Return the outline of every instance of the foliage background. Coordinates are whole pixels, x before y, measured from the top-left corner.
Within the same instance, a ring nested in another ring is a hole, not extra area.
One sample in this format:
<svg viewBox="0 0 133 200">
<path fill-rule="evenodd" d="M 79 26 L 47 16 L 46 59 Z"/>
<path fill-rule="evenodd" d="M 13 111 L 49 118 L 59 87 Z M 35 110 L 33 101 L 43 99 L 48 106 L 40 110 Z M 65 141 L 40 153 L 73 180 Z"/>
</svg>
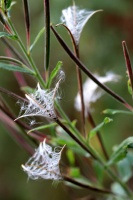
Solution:
<svg viewBox="0 0 133 200">
<path fill-rule="evenodd" d="M 82 34 L 81 38 L 80 47 L 81 59 L 92 72 L 96 72 L 103 76 L 108 71 L 113 71 L 117 74 L 121 75 L 120 83 L 109 85 L 113 89 L 126 99 L 132 104 L 132 99 L 127 91 L 127 82 L 124 58 L 121 44 L 122 40 L 126 40 L 131 57 L 132 62 L 133 60 L 132 52 L 133 54 L 133 11 L 132 13 L 133 4 L 133 0 L 113 0 L 109 1 L 103 0 L 89 0 L 83 1 L 79 0 L 75 0 L 76 4 L 82 8 L 91 9 L 89 10 L 103 9 L 104 11 L 100 12 L 93 16 L 87 24 Z M 0 199 L 3 200 L 25 200 L 48 199 L 52 200 L 61 199 L 75 199 L 71 192 L 71 197 L 69 194 L 69 190 L 64 187 L 63 184 L 59 184 L 57 188 L 51 184 L 51 181 L 27 181 L 27 177 L 21 168 L 21 164 L 24 163 L 28 159 L 29 155 L 13 141 L 10 134 L 0 121 Z M 63 69 L 66 74 L 66 79 L 62 86 L 62 100 L 61 102 L 62 106 L 71 119 L 79 118 L 79 113 L 76 112 L 74 108 L 74 98 L 77 92 L 77 84 L 74 65 L 51 33 L 51 54 L 50 63 L 51 69 L 55 66 L 58 60 L 63 61 Z M 109 153 L 112 151 L 112 146 L 120 142 L 129 135 L 132 135 L 133 125 L 131 116 L 117 115 L 113 117 L 114 121 L 103 129 L 102 130 L 102 135 L 106 144 L 107 149 Z M 44 22 L 43 1 L 35 1 L 29 0 L 31 16 L 31 41 L 33 41 L 38 32 L 43 26 Z M 101 114 L 102 110 L 109 108 L 124 109 L 121 105 L 107 95 L 104 95 L 98 102 L 93 105 L 94 110 L 93 115 L 96 123 L 100 123 L 105 116 Z M 22 1 L 17 1 L 17 4 L 13 8 L 11 14 L 11 18 L 22 39 L 25 44 L 25 31 Z M 12 72 L 0 70 L 0 86 L 4 87 L 18 94 L 24 95 L 20 91 L 17 83 Z M 61 15 L 61 10 L 72 4 L 71 0 L 64 1 L 56 0 L 51 0 L 51 21 L 54 25 L 58 23 Z M 33 56 L 38 66 L 39 70 L 43 73 L 43 59 L 44 49 L 43 45 L 44 41 L 42 37 L 33 51 Z M 68 35 L 64 29 L 61 26 L 58 31 L 69 45 L 71 45 Z M 5 97 L 12 107 L 17 117 L 19 108 L 14 101 L 7 97 Z M 6 49 L 0 39 L 0 55 L 5 55 Z M 27 76 L 27 81 L 29 85 L 35 87 L 37 82 L 32 81 Z M 2 26 L 0 26 L 0 30 L 2 31 Z M 17 46 L 14 42 L 13 45 Z M 78 125 L 80 129 L 80 123 Z"/>
</svg>

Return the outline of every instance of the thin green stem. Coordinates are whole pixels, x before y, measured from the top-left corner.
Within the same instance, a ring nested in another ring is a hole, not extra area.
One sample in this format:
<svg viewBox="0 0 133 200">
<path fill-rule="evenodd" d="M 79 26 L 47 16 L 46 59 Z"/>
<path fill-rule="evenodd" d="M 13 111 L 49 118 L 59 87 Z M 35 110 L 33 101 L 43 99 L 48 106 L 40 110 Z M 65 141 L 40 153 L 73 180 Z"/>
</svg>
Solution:
<svg viewBox="0 0 133 200">
<path fill-rule="evenodd" d="M 67 124 L 72 132 L 76 135 L 77 135 L 80 140 L 83 140 L 81 133 L 78 131 L 76 127 L 72 125 L 72 123 L 66 114 L 61 107 L 57 102 L 55 102 L 55 106 L 57 109 L 62 118 L 66 120 L 67 122 Z"/>
<path fill-rule="evenodd" d="M 93 152 L 92 152 L 88 149 L 90 148 L 86 146 L 81 140 L 76 137 L 78 136 L 76 136 L 68 129 L 66 125 L 64 125 L 58 118 L 54 120 L 56 121 L 56 123 L 63 128 L 63 129 L 73 140 L 77 142 L 78 145 L 79 143 L 79 147 L 80 145 L 82 149 L 83 149 L 91 155 L 93 159 L 96 159 L 95 154 L 94 156 Z"/>
<path fill-rule="evenodd" d="M 20 38 L 17 32 L 9 18 L 8 17 L 8 22 L 10 26 L 12 29 L 12 30 L 17 37 L 18 38 L 17 41 L 20 47 L 28 61 L 31 66 L 34 70 L 35 71 L 35 75 L 41 85 L 41 86 L 45 88 L 45 84 L 43 79 L 42 76 L 41 76 L 39 71 L 38 70 L 38 69 L 35 64 L 31 56 L 32 55 L 29 55 Z"/>
<path fill-rule="evenodd" d="M 96 149 L 94 149 L 83 141 L 83 137 L 82 139 L 79 139 L 74 135 L 73 134 L 65 125 L 61 123 L 61 121 L 57 119 L 56 122 L 67 132 L 69 136 L 73 138 L 81 147 L 82 148 L 91 155 L 93 159 L 97 160 L 104 168 L 105 170 L 112 180 L 119 183 L 126 193 L 131 199 L 133 198 L 132 194 L 130 190 L 126 185 L 126 184 L 122 182 L 120 178 L 113 172 L 112 173 L 111 169 L 108 168 L 105 162 L 95 150 Z M 64 117 L 66 117 L 64 113 L 63 114 L 61 110 L 60 110 Z M 57 107 L 59 108 L 58 105 Z"/>
<path fill-rule="evenodd" d="M 85 112 L 84 97 L 83 91 L 82 80 L 82 76 L 81 69 L 76 65 L 77 76 L 78 84 L 78 88 L 80 96 L 81 102 L 81 111 L 82 121 L 82 125 L 83 133 L 84 137 L 86 137 L 85 124 Z M 78 58 L 80 57 L 79 54 L 79 48 L 76 44 L 75 42 L 74 47 L 75 56 Z"/>
<path fill-rule="evenodd" d="M 99 140 L 102 150 L 107 161 L 109 158 L 109 156 L 108 155 L 105 147 L 101 136 L 99 131 L 97 131 L 98 140 Z M 88 114 L 88 120 L 93 128 L 97 127 L 96 126 L 96 125 L 92 116 L 90 112 L 88 110 L 87 116 Z"/>
</svg>

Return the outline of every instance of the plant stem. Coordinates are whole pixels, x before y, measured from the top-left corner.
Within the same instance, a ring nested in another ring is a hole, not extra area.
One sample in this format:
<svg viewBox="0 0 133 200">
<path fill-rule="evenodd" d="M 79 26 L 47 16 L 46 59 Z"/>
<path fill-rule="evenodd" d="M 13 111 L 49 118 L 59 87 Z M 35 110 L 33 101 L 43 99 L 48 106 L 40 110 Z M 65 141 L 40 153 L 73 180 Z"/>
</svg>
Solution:
<svg viewBox="0 0 133 200">
<path fill-rule="evenodd" d="M 112 192 L 108 190 L 102 189 L 97 188 L 86 184 L 78 181 L 69 177 L 65 175 L 63 175 L 64 180 L 68 182 L 83 188 L 85 188 L 91 191 L 92 192 L 103 195 L 108 195 L 117 196 L 117 194 L 115 194 Z M 124 196 L 123 198 L 125 198 Z"/>
<path fill-rule="evenodd" d="M 25 18 L 26 32 L 27 46 L 27 51 L 29 55 L 30 53 L 30 14 L 28 0 L 23 0 L 24 10 Z"/>
<path fill-rule="evenodd" d="M 23 64 L 28 65 L 27 61 L 21 56 L 18 52 L 9 42 L 9 40 L 8 42 L 5 38 L 1 38 L 2 42 L 7 46 L 14 55 L 16 57 L 20 60 Z"/>
<path fill-rule="evenodd" d="M 106 159 L 107 161 L 109 158 L 107 152 L 103 143 L 102 138 L 99 131 L 97 131 L 97 135 L 101 146 L 103 152 Z M 90 112 L 88 110 L 88 119 L 92 127 L 95 128 L 96 126 L 93 118 Z"/>
<path fill-rule="evenodd" d="M 117 183 L 121 184 L 120 185 L 124 190 L 128 196 L 128 198 L 129 196 L 131 200 L 133 200 L 133 194 L 132 193 L 126 184 L 127 183 L 125 183 L 115 174 L 108 168 L 106 168 L 106 169 L 108 173 L 108 176 L 109 174 L 112 179 L 113 181 L 114 179 Z"/>
<path fill-rule="evenodd" d="M 77 142 L 77 144 L 78 144 L 87 152 L 93 157 L 91 158 L 97 159 L 93 153 L 93 152 L 90 151 L 89 148 L 86 147 L 86 145 L 84 145 L 84 143 L 75 136 L 62 122 L 57 118 L 56 120 L 55 118 L 56 123 L 62 127 L 65 132 L 66 130 L 66 132 L 73 140 Z"/>
<path fill-rule="evenodd" d="M 44 61 L 45 74 L 46 72 L 45 77 L 47 82 L 48 70 L 49 66 L 50 50 L 50 9 L 49 0 L 44 0 L 44 9 L 45 25 L 45 31 L 46 29 L 45 34 L 45 47 L 44 52 L 45 50 L 44 54 L 45 52 Z"/>
<path fill-rule="evenodd" d="M 73 126 L 70 120 L 63 110 L 62 110 L 61 106 L 58 106 L 60 105 L 56 102 L 55 101 L 55 105 L 62 118 L 66 120 L 68 125 L 72 132 L 76 134 L 81 141 L 83 139 L 80 133 L 77 129 L 77 128 Z"/>
<path fill-rule="evenodd" d="M 81 99 L 82 114 L 83 130 L 85 134 L 85 111 L 84 98 L 83 94 L 82 79 L 81 72 L 80 68 L 76 65 L 77 69 L 77 73 L 79 85 L 79 91 Z M 102 150 L 106 159 L 108 160 L 108 156 L 104 145 L 101 137 L 99 131 L 97 135 L 98 137 L 98 139 L 100 143 Z M 79 54 L 79 50 L 78 45 L 77 47 L 75 42 L 75 55 L 79 60 L 80 58 Z M 89 111 L 89 117 L 91 124 L 93 127 L 94 128 L 96 127 L 93 119 Z"/>
<path fill-rule="evenodd" d="M 127 71 L 131 86 L 132 94 L 133 96 L 133 72 L 130 58 L 127 46 L 125 41 L 122 42 L 124 56 L 126 65 Z"/>
<path fill-rule="evenodd" d="M 80 96 L 81 102 L 81 111 L 82 121 L 82 125 L 83 133 L 84 137 L 86 137 L 85 124 L 85 112 L 84 97 L 83 91 L 82 80 L 82 76 L 80 68 L 76 65 L 77 76 L 78 84 L 78 88 Z M 79 48 L 76 44 L 76 42 L 74 45 L 75 55 L 78 59 L 79 57 Z"/>
<path fill-rule="evenodd" d="M 36 75 L 36 77 L 41 85 L 41 86 L 45 88 L 45 84 L 43 79 L 42 76 L 41 76 L 39 71 L 30 55 L 28 54 L 20 38 L 17 32 L 9 18 L 8 17 L 8 22 L 12 29 L 12 30 L 17 37 L 19 39 L 17 41 L 20 47 L 28 61 L 31 66 L 34 70 Z"/>
<path fill-rule="evenodd" d="M 123 98 L 118 95 L 105 85 L 100 82 L 99 81 L 87 68 L 78 58 L 77 59 L 73 53 L 66 44 L 56 31 L 53 27 L 52 25 L 51 28 L 55 36 L 61 45 L 70 57 L 79 67 L 85 74 L 89 77 L 100 87 L 109 94 L 113 97 L 118 101 L 123 104 L 126 108 L 132 111 L 133 111 L 133 107 L 126 102 Z"/>
<path fill-rule="evenodd" d="M 55 120 L 57 124 L 61 126 L 73 140 L 77 142 L 81 147 L 82 148 L 92 156 L 92 158 L 98 161 L 99 161 L 104 168 L 107 173 L 111 178 L 112 179 L 114 180 L 112 181 L 118 182 L 124 190 L 128 196 L 129 197 L 132 199 L 133 198 L 132 194 L 130 190 L 126 185 L 126 184 L 121 181 L 118 176 L 113 173 L 107 166 L 105 162 L 103 160 L 92 147 L 87 145 L 88 144 L 83 143 L 83 140 L 80 140 L 74 135 L 73 134 L 58 118 Z"/>
<path fill-rule="evenodd" d="M 83 91 L 82 80 L 82 76 L 80 68 L 76 65 L 77 78 L 78 82 L 78 89 L 81 101 L 81 111 L 82 123 L 83 135 L 86 136 L 85 127 L 85 113 L 84 98 Z M 74 38 L 73 35 L 70 30 L 66 25 L 62 24 L 62 26 L 66 28 L 70 35 L 72 42 L 75 56 L 79 59 L 79 47 L 76 43 Z"/>
</svg>

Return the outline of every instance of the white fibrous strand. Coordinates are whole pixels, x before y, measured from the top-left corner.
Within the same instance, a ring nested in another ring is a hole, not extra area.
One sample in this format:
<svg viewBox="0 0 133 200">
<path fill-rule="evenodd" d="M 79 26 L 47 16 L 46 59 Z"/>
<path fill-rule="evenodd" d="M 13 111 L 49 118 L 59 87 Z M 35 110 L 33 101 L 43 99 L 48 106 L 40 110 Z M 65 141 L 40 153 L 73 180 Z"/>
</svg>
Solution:
<svg viewBox="0 0 133 200">
<path fill-rule="evenodd" d="M 45 90 L 40 87 L 39 83 L 38 82 L 37 88 L 34 92 L 28 95 L 27 94 L 25 95 L 28 100 L 28 102 L 26 102 L 21 106 L 20 115 L 16 120 L 20 118 L 27 117 L 40 116 L 52 119 L 56 119 L 56 114 L 54 108 L 54 102 L 55 96 L 59 86 L 59 85 L 58 81 L 54 89 L 52 90 Z"/>
<path fill-rule="evenodd" d="M 54 107 L 54 101 L 57 96 L 57 94 L 59 87 L 60 84 L 65 77 L 65 73 L 63 71 L 59 71 L 58 76 L 58 81 L 55 86 L 55 88 L 51 90 L 49 89 L 41 89 L 40 85 L 38 82 L 37 87 L 33 93 L 25 95 L 28 100 L 28 103 L 27 101 L 21 105 L 20 113 L 19 116 L 15 121 L 21 118 L 26 117 L 33 117 L 40 116 L 51 119 L 56 120 L 57 118 Z"/>
<path fill-rule="evenodd" d="M 61 157 L 61 155 L 63 148 L 54 148 L 52 151 L 52 147 L 47 144 L 46 143 L 45 139 L 44 141 L 40 143 L 39 147 L 36 150 L 34 154 L 28 161 L 25 165 L 22 165 L 23 170 L 28 174 L 28 177 L 34 180 L 42 178 L 43 179 L 57 180 L 61 180 L 62 178 L 61 172 L 60 171 L 59 164 Z"/>
<path fill-rule="evenodd" d="M 84 101 L 86 116 L 88 111 L 91 107 L 91 103 L 93 103 L 97 101 L 104 93 L 105 92 L 101 89 L 99 87 L 95 82 L 90 79 L 87 79 L 83 85 L 83 89 Z M 120 77 L 119 75 L 115 75 L 114 73 L 110 72 L 109 72 L 105 74 L 107 75 L 105 76 L 101 76 L 95 75 L 95 76 L 99 82 L 103 83 L 110 82 L 115 82 L 119 81 Z M 79 93 L 78 93 L 75 99 L 75 106 L 76 110 L 81 111 L 81 102 Z"/>
<path fill-rule="evenodd" d="M 75 40 L 76 44 L 79 44 L 79 41 L 81 33 L 85 25 L 89 19 L 93 14 L 97 12 L 98 11 L 89 11 L 84 9 L 80 9 L 76 6 L 74 5 L 72 6 L 71 6 L 63 10 L 62 11 L 61 22 L 64 23 L 71 32 Z"/>
</svg>

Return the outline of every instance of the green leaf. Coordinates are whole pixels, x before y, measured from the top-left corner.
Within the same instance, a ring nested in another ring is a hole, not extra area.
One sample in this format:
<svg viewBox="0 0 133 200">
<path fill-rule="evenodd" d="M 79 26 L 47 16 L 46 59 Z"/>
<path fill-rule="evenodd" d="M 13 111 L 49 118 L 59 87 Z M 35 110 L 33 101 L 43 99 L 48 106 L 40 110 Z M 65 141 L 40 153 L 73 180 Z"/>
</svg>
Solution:
<svg viewBox="0 0 133 200">
<path fill-rule="evenodd" d="M 75 157 L 73 151 L 71 149 L 67 149 L 66 154 L 66 155 L 71 166 L 74 166 L 75 162 Z"/>
<path fill-rule="evenodd" d="M 131 85 L 130 78 L 127 82 L 128 90 L 129 94 L 132 95 L 133 95 L 132 86 Z"/>
<path fill-rule="evenodd" d="M 111 109 L 107 109 L 102 112 L 105 114 L 112 114 L 110 115 L 119 114 L 124 114 L 133 115 L 133 112 L 129 111 L 119 110 Z"/>
<path fill-rule="evenodd" d="M 9 12 L 13 6 L 17 3 L 16 1 L 12 1 L 9 8 L 8 9 Z"/>
<path fill-rule="evenodd" d="M 71 124 L 72 124 L 73 127 L 75 127 L 77 123 L 77 122 L 76 118 L 75 120 L 73 120 Z"/>
<path fill-rule="evenodd" d="M 116 163 L 120 161 L 126 157 L 128 152 L 128 148 L 133 148 L 132 144 L 133 146 L 133 137 L 130 137 L 128 138 L 121 143 L 121 144 L 116 147 L 114 152 L 111 157 L 107 165 L 110 165 Z"/>
<path fill-rule="evenodd" d="M 34 75 L 35 75 L 33 71 L 27 68 L 23 68 L 15 65 L 10 64 L 0 63 L 0 68 L 11 71 L 16 71 L 29 74 Z"/>
<path fill-rule="evenodd" d="M 69 169 L 69 176 L 73 178 L 80 178 L 81 173 L 80 175 L 80 169 L 77 167 L 72 167 L 70 168 Z"/>
<path fill-rule="evenodd" d="M 127 157 L 122 160 L 121 161 L 117 163 L 117 168 L 120 176 L 123 182 L 127 182 L 132 176 L 133 174 L 132 170 L 133 172 L 132 168 L 133 166 L 131 160 L 133 160 L 133 155 L 130 151 L 127 155 Z"/>
<path fill-rule="evenodd" d="M 61 61 L 59 61 L 56 66 L 51 73 L 48 81 L 46 85 L 47 88 L 50 88 L 51 84 L 53 80 L 56 76 L 61 68 L 63 64 Z"/>
<path fill-rule="evenodd" d="M 30 51 L 32 51 L 33 48 L 36 44 L 44 32 L 45 28 L 43 27 L 40 31 L 36 37 L 34 41 L 30 47 Z"/>
<path fill-rule="evenodd" d="M 105 125 L 113 121 L 111 118 L 106 117 L 103 122 L 98 125 L 93 129 L 90 131 L 88 135 L 89 139 L 90 139 L 95 136 L 100 129 Z"/>
<path fill-rule="evenodd" d="M 81 148 L 80 147 L 74 140 L 70 140 L 72 139 L 67 135 L 64 133 L 64 135 L 60 135 L 60 137 L 52 138 L 52 141 L 59 145 L 63 146 L 64 145 L 65 145 L 69 148 L 75 153 L 78 155 L 80 155 L 88 158 L 89 156 L 90 158 L 90 154 L 89 153 L 85 153 L 87 152 Z"/>
<path fill-rule="evenodd" d="M 5 8 L 8 9 L 10 8 L 12 0 L 6 0 L 5 2 L 4 0 L 5 6 Z"/>
<path fill-rule="evenodd" d="M 112 192 L 113 192 L 119 195 L 126 196 L 126 193 L 120 184 L 116 182 L 114 182 L 111 186 L 111 188 Z M 122 200 L 122 198 L 118 196 L 117 200 Z M 113 200 L 114 200 L 114 199 L 113 198 Z"/>
<path fill-rule="evenodd" d="M 98 161 L 94 160 L 93 165 L 97 178 L 99 183 L 103 184 L 104 173 L 105 169 L 103 167 Z"/>
<path fill-rule="evenodd" d="M 1 56 L 0 57 L 0 61 L 11 62 L 9 63 L 14 63 L 23 67 L 28 67 L 25 65 L 20 61 L 11 57 Z"/>
<path fill-rule="evenodd" d="M 41 130 L 49 128 L 57 125 L 57 123 L 50 123 L 50 124 L 37 127 L 28 131 L 28 133 L 38 130 Z"/>
<path fill-rule="evenodd" d="M 5 32 L 0 32 L 0 38 L 3 37 L 5 37 L 13 40 L 17 40 L 17 36 L 15 35 L 11 35 Z"/>
<path fill-rule="evenodd" d="M 36 90 L 28 86 L 24 86 L 20 88 L 22 89 L 21 90 L 28 94 L 30 94 L 34 92 Z"/>
</svg>

